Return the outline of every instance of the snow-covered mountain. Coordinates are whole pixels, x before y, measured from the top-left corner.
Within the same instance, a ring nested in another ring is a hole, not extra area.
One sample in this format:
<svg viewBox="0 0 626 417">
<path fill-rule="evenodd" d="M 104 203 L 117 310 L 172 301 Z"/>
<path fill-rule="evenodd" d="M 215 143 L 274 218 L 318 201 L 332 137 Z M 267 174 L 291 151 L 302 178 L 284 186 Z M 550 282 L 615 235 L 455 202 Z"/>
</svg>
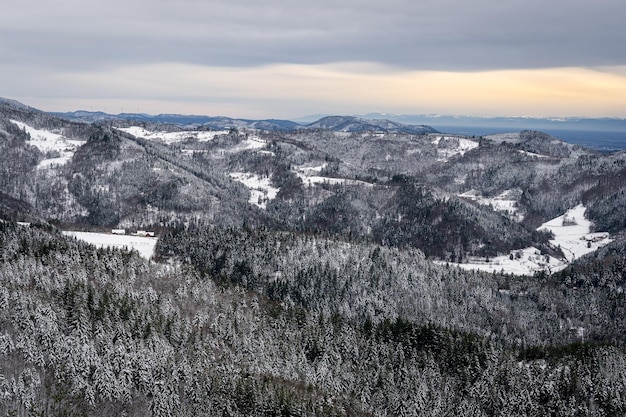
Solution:
<svg viewBox="0 0 626 417">
<path fill-rule="evenodd" d="M 480 137 L 436 133 L 426 126 L 408 126 L 386 120 L 367 120 L 355 117 L 330 116 L 296 129 L 283 121 L 244 121 L 227 118 L 212 118 L 211 124 L 192 125 L 150 122 L 131 119 L 89 123 L 68 121 L 6 100 L 2 105 L 4 175 L 0 192 L 36 210 L 44 219 L 111 227 L 160 228 L 200 221 L 228 225 L 245 223 L 259 225 L 363 237 L 382 243 L 415 247 L 442 261 L 465 263 L 474 258 L 503 256 L 530 247 L 555 259 L 564 256 L 546 233 L 536 231 L 541 224 L 583 203 L 597 231 L 615 234 L 624 229 L 620 201 L 625 184 L 614 179 L 623 174 L 624 154 L 602 155 L 539 132 L 529 131 Z"/>
<path fill-rule="evenodd" d="M 215 125 L 137 120 L 72 121 L 8 101 L 0 101 L 0 415 L 194 415 L 419 416 L 625 415 L 626 409 L 626 314 L 624 308 L 626 255 L 626 152 L 598 153 L 531 129 L 494 137 L 402 130 L 404 126 L 339 117 L 322 120 L 318 125 L 281 130 L 224 119 Z"/>
<path fill-rule="evenodd" d="M 132 113 L 123 113 L 115 115 L 99 112 L 75 111 L 63 113 L 52 113 L 56 116 L 70 120 L 83 122 L 110 121 L 119 121 L 123 120 L 136 122 L 157 123 L 168 123 L 180 126 L 201 126 L 208 129 L 221 130 L 235 128 L 259 129 L 269 131 L 290 131 L 310 128 L 344 132 L 382 131 L 389 132 L 414 133 L 418 134 L 437 131 L 425 125 L 408 125 L 383 119 L 371 120 L 350 116 L 328 116 L 312 123 L 302 124 L 287 120 L 272 119 L 260 120 L 190 115 L 163 114 L 155 115 Z"/>
<path fill-rule="evenodd" d="M 429 126 L 421 125 L 408 125 L 383 119 L 375 119 L 369 120 L 352 116 L 328 116 L 305 126 L 308 128 L 319 129 L 323 129 L 340 132 L 363 132 L 370 131 L 406 133 L 421 134 L 438 132 Z"/>
</svg>

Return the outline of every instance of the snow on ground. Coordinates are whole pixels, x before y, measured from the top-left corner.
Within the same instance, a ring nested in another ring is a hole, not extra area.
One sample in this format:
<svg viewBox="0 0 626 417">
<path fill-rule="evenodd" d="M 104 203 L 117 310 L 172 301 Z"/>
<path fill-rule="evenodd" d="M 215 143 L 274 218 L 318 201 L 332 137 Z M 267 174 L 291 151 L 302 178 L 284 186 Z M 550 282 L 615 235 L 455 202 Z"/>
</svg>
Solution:
<svg viewBox="0 0 626 417">
<path fill-rule="evenodd" d="M 547 159 L 550 158 L 549 156 L 535 153 L 526 151 L 524 150 L 518 150 L 518 152 L 526 156 L 530 156 L 531 157 Z"/>
<path fill-rule="evenodd" d="M 158 238 L 152 237 L 144 237 L 128 235 L 118 235 L 103 233 L 68 231 L 63 231 L 63 235 L 72 236 L 80 240 L 85 241 L 98 247 L 113 247 L 137 250 L 142 257 L 149 259 L 154 255 L 154 251 Z"/>
<path fill-rule="evenodd" d="M 518 206 L 518 202 L 523 192 L 519 189 L 509 189 L 494 197 L 490 198 L 484 197 L 476 190 L 470 190 L 457 196 L 468 199 L 469 199 L 483 205 L 491 206 L 494 210 L 505 214 L 512 219 L 519 222 L 523 221 L 523 214 L 519 213 Z"/>
<path fill-rule="evenodd" d="M 250 135 L 247 139 L 237 146 L 230 151 L 235 152 L 240 152 L 246 150 L 259 150 L 265 148 L 267 144 L 267 142 L 256 136 Z"/>
<path fill-rule="evenodd" d="M 473 258 L 467 263 L 455 264 L 451 264 L 467 270 L 478 270 L 488 272 L 502 272 L 517 275 L 532 275 L 536 272 L 544 270 L 551 273 L 564 268 L 566 265 L 561 261 L 553 257 L 541 254 L 539 250 L 533 247 L 512 251 L 511 254 L 488 259 L 482 258 Z M 441 264 L 446 264 L 443 262 L 437 262 Z"/>
<path fill-rule="evenodd" d="M 261 208 L 265 209 L 268 201 L 275 199 L 280 189 L 272 186 L 269 178 L 260 178 L 257 174 L 240 172 L 235 172 L 228 174 L 234 179 L 244 184 L 250 191 L 251 196 L 250 197 L 249 202 L 258 206 Z"/>
<path fill-rule="evenodd" d="M 38 164 L 37 169 L 44 169 L 49 168 L 53 165 L 63 165 L 70 161 L 76 151 L 84 142 L 75 140 L 71 140 L 59 134 L 46 130 L 34 128 L 22 122 L 11 120 L 11 122 L 27 132 L 31 138 L 29 143 L 38 148 L 42 153 L 55 152 L 60 156 L 45 159 Z"/>
<path fill-rule="evenodd" d="M 327 163 L 323 163 L 322 165 L 318 165 L 312 166 L 304 165 L 295 167 L 295 171 L 301 173 L 305 175 L 311 175 L 315 173 L 318 174 L 327 166 Z"/>
<path fill-rule="evenodd" d="M 134 126 L 126 128 L 120 128 L 118 129 L 137 137 L 149 140 L 160 140 L 168 144 L 180 142 L 190 139 L 193 139 L 201 142 L 213 140 L 215 136 L 228 134 L 228 131 L 194 131 L 196 130 L 188 131 L 169 132 L 161 131 L 151 131 L 139 126 Z"/>
<path fill-rule="evenodd" d="M 306 165 L 294 167 L 293 172 L 303 181 L 304 185 L 310 187 L 316 184 L 329 184 L 334 185 L 338 184 L 353 185 L 360 185 L 371 186 L 372 184 L 363 181 L 341 178 L 326 177 L 318 174 L 328 165 L 325 163 L 317 166 L 308 166 Z"/>
<path fill-rule="evenodd" d="M 466 152 L 479 146 L 477 141 L 468 139 L 463 137 L 451 136 L 438 136 L 430 142 L 437 147 L 438 160 L 444 162 L 455 155 L 459 155 L 463 156 Z M 444 147 L 439 147 L 442 140 L 446 142 Z"/>
<path fill-rule="evenodd" d="M 506 133 L 501 133 L 491 134 L 483 137 L 497 143 L 501 143 L 502 141 L 513 142 L 511 143 L 516 143 L 520 142 L 520 132 L 510 132 Z"/>
<path fill-rule="evenodd" d="M 451 264 L 467 270 L 478 270 L 490 272 L 502 272 L 518 275 L 531 275 L 538 271 L 544 271 L 552 273 L 562 270 L 574 260 L 611 242 L 608 233 L 590 233 L 591 222 L 583 217 L 586 209 L 583 205 L 578 205 L 564 214 L 549 221 L 540 226 L 537 230 L 551 230 L 555 237 L 549 242 L 556 247 L 560 247 L 564 255 L 563 259 L 557 259 L 551 256 L 541 254 L 539 250 L 532 247 L 513 251 L 508 255 L 499 256 L 491 259 L 471 259 L 469 263 L 457 264 Z M 444 265 L 444 262 L 437 262 Z"/>
<path fill-rule="evenodd" d="M 196 140 L 200 142 L 212 141 L 216 136 L 228 134 L 229 130 L 211 131 L 201 131 L 191 130 L 174 132 L 156 131 L 151 131 L 139 126 L 132 126 L 127 128 L 119 128 L 119 130 L 130 134 L 134 136 L 148 140 L 159 140 L 169 145 L 175 143 L 182 142 L 186 140 Z M 228 151 L 233 152 L 240 152 L 246 150 L 259 150 L 266 147 L 267 142 L 258 137 L 253 135 L 249 135 L 246 140 L 242 142 Z M 197 152 L 197 150 L 182 151 L 189 154 Z"/>
<path fill-rule="evenodd" d="M 338 184 L 351 185 L 359 185 L 372 186 L 372 184 L 362 181 L 349 179 L 318 176 L 309 176 L 302 174 L 298 173 L 297 175 L 301 178 L 304 184 L 309 187 L 315 184 L 329 184 L 334 185 Z"/>
<path fill-rule="evenodd" d="M 611 242 L 608 233 L 590 233 L 592 222 L 584 218 L 586 208 L 581 204 L 569 210 L 563 215 L 558 217 L 543 224 L 538 230 L 551 230 L 555 237 L 550 242 L 555 246 L 560 247 L 564 254 L 566 259 L 570 262 Z"/>
</svg>

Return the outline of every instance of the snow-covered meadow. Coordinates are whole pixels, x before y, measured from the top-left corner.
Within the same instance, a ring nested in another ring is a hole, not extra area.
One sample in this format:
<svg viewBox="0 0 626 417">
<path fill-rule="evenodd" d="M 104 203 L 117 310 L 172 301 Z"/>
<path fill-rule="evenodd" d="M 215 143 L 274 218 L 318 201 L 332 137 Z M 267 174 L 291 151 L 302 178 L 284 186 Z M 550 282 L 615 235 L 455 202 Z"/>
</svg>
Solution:
<svg viewBox="0 0 626 417">
<path fill-rule="evenodd" d="M 173 132 L 159 131 L 152 131 L 139 126 L 133 126 L 125 128 L 119 128 L 119 130 L 139 138 L 150 140 L 161 141 L 168 145 L 183 142 L 189 140 L 194 140 L 200 142 L 206 142 L 214 140 L 217 136 L 229 134 L 228 130 L 207 131 L 187 130 Z M 249 134 L 246 139 L 226 151 L 235 153 L 247 150 L 261 150 L 267 146 L 267 142 L 253 134 Z M 187 150 L 183 149 L 182 152 L 191 155 L 197 152 L 203 152 L 196 150 Z"/>
<path fill-rule="evenodd" d="M 519 212 L 518 202 L 522 194 L 522 189 L 511 189 L 504 191 L 498 195 L 490 198 L 484 197 L 476 190 L 471 190 L 458 195 L 459 197 L 475 201 L 479 204 L 483 205 L 490 206 L 496 211 L 506 214 L 511 219 L 521 222 L 524 218 L 523 214 Z"/>
<path fill-rule="evenodd" d="M 591 233 L 592 222 L 585 218 L 585 213 L 586 209 L 582 204 L 573 208 L 564 214 L 543 224 L 538 230 L 550 230 L 554 235 L 554 239 L 550 240 L 553 245 L 561 248 L 567 261 L 570 262 L 611 242 L 608 233 Z"/>
<path fill-rule="evenodd" d="M 68 231 L 64 231 L 63 234 L 67 236 L 71 236 L 94 245 L 97 247 L 113 247 L 122 248 L 130 250 L 136 250 L 144 258 L 149 259 L 154 255 L 154 251 L 158 238 L 152 237 L 145 237 L 129 235 L 120 235 L 105 233 L 88 232 Z"/>
<path fill-rule="evenodd" d="M 294 167 L 293 171 L 302 181 L 304 185 L 310 187 L 316 184 L 327 184 L 334 185 L 338 184 L 351 185 L 360 185 L 371 186 L 371 184 L 363 181 L 343 178 L 339 178 L 327 177 L 320 175 L 323 169 L 328 165 L 325 163 L 321 165 L 311 166 L 306 165 Z"/>
<path fill-rule="evenodd" d="M 37 129 L 22 122 L 14 120 L 10 121 L 30 135 L 30 144 L 38 148 L 44 154 L 51 152 L 59 156 L 44 159 L 38 164 L 37 169 L 44 169 L 49 168 L 54 165 L 63 165 L 70 161 L 76 151 L 84 142 L 75 140 L 71 140 L 60 134 L 52 132 L 48 130 L 41 129 Z"/>
<path fill-rule="evenodd" d="M 280 189 L 272 186 L 270 178 L 262 178 L 258 175 L 253 173 L 235 172 L 228 174 L 234 179 L 244 184 L 250 191 L 251 196 L 250 197 L 249 202 L 258 206 L 261 208 L 265 209 L 268 201 L 273 200 L 277 195 Z"/>
<path fill-rule="evenodd" d="M 463 156 L 468 151 L 476 148 L 480 145 L 477 141 L 465 138 L 466 137 L 448 136 L 437 136 L 430 142 L 437 147 L 438 161 L 445 162 L 454 156 L 459 155 Z"/>
<path fill-rule="evenodd" d="M 167 144 L 176 143 L 191 139 L 203 142 L 213 140 L 216 136 L 221 135 L 228 134 L 228 131 L 203 131 L 189 130 L 173 132 L 159 131 L 151 131 L 139 126 L 133 126 L 125 128 L 119 128 L 118 130 L 128 133 L 136 137 L 148 140 L 160 140 Z"/>
<path fill-rule="evenodd" d="M 489 259 L 471 259 L 469 263 L 451 264 L 467 270 L 478 270 L 490 272 L 503 272 L 518 275 L 531 275 L 536 272 L 543 271 L 550 273 L 558 272 L 568 266 L 574 260 L 584 255 L 592 252 L 612 241 L 607 233 L 591 233 L 592 223 L 584 217 L 586 208 L 582 205 L 578 205 L 565 213 L 541 225 L 537 230 L 547 230 L 552 232 L 555 237 L 549 241 L 554 246 L 560 248 L 565 258 L 558 259 L 548 255 L 541 254 L 539 249 L 532 247 L 513 251 L 509 254 Z"/>
</svg>

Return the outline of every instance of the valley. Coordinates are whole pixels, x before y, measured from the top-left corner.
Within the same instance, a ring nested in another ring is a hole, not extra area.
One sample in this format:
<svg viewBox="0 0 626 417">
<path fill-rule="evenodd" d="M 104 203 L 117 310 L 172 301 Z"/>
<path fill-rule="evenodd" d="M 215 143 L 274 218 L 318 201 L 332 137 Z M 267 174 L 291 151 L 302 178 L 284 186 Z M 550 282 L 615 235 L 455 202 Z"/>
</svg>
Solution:
<svg viewBox="0 0 626 417">
<path fill-rule="evenodd" d="M 304 125 L 282 120 L 254 120 L 167 115 L 166 121 L 148 117 L 108 117 L 76 112 L 73 116 L 47 113 L 4 99 L 0 107 L 0 415 L 290 415 L 323 416 L 389 415 L 616 416 L 626 413 L 626 303 L 626 151 L 597 152 L 532 129 L 477 137 L 439 132 L 429 126 L 331 115 Z"/>
</svg>

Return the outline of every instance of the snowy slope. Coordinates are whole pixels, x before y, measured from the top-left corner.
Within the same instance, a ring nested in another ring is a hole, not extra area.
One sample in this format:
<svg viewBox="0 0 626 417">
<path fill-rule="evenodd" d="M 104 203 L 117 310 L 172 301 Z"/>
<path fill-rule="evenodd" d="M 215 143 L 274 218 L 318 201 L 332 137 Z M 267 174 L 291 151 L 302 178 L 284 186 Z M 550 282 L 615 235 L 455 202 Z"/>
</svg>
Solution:
<svg viewBox="0 0 626 417">
<path fill-rule="evenodd" d="M 150 237 L 145 237 L 126 235 L 116 235 L 103 233 L 68 231 L 64 231 L 63 235 L 71 236 L 94 245 L 97 247 L 113 247 L 137 250 L 142 257 L 149 259 L 154 255 L 154 251 L 158 238 Z"/>
<path fill-rule="evenodd" d="M 510 218 L 516 221 L 521 222 L 524 218 L 523 214 L 519 212 L 518 203 L 522 194 L 522 189 L 509 189 L 494 197 L 490 198 L 484 197 L 476 190 L 471 190 L 458 195 L 459 197 L 475 201 L 479 204 L 483 205 L 490 206 L 496 211 L 500 212 L 506 215 Z"/>
<path fill-rule="evenodd" d="M 261 208 L 265 209 L 268 201 L 273 200 L 277 196 L 279 189 L 272 186 L 269 178 L 260 178 L 257 174 L 241 172 L 234 172 L 229 174 L 234 179 L 244 184 L 250 191 L 251 196 L 250 197 L 249 202 L 258 206 Z"/>
<path fill-rule="evenodd" d="M 28 133 L 31 138 L 29 143 L 37 148 L 44 154 L 49 152 L 57 154 L 58 156 L 47 158 L 40 162 L 37 168 L 42 169 L 50 168 L 53 165 L 64 165 L 71 159 L 76 151 L 84 142 L 75 140 L 71 140 L 60 134 L 45 130 L 34 128 L 22 122 L 12 120 L 10 121 Z"/>
<path fill-rule="evenodd" d="M 304 185 L 310 187 L 316 184 L 329 184 L 334 185 L 338 184 L 351 185 L 357 185 L 372 186 L 372 184 L 362 181 L 349 179 L 320 176 L 321 171 L 328 165 L 326 163 L 317 166 L 308 166 L 306 165 L 294 167 L 293 172 L 303 181 Z"/>
<path fill-rule="evenodd" d="M 504 255 L 489 259 L 472 259 L 467 263 L 456 264 L 451 264 L 467 270 L 478 270 L 488 272 L 502 272 L 517 275 L 532 275 L 536 272 L 543 271 L 550 273 L 556 272 L 564 268 L 567 264 L 562 261 L 547 255 L 542 255 L 539 249 L 532 247 L 517 250 L 508 255 Z"/>
<path fill-rule="evenodd" d="M 570 262 L 611 242 L 608 233 L 590 233 L 592 222 L 584 218 L 586 209 L 583 205 L 578 205 L 563 215 L 543 224 L 538 230 L 551 230 L 555 237 L 550 241 L 553 245 L 561 248 L 568 262 Z"/>
<path fill-rule="evenodd" d="M 508 255 L 500 256 L 490 259 L 473 259 L 467 263 L 453 264 L 463 269 L 493 272 L 503 272 L 518 275 L 531 275 L 538 271 L 544 271 L 550 273 L 558 272 L 566 267 L 574 260 L 607 244 L 612 241 L 607 233 L 590 233 L 592 223 L 584 217 L 586 208 L 582 205 L 578 205 L 565 213 L 541 225 L 537 230 L 550 230 L 554 235 L 554 239 L 550 240 L 551 244 L 561 249 L 565 258 L 559 259 L 541 254 L 539 250 L 534 247 L 517 250 Z"/>
<path fill-rule="evenodd" d="M 156 131 L 151 131 L 139 126 L 134 126 L 126 128 L 119 128 L 119 130 L 130 134 L 136 137 L 148 140 L 157 140 L 162 141 L 167 144 L 179 143 L 188 140 L 195 140 L 201 142 L 205 142 L 213 140 L 217 136 L 224 135 L 230 132 L 226 130 L 212 131 L 202 131 L 190 130 L 174 132 Z M 266 147 L 267 142 L 254 135 L 249 135 L 246 140 L 240 143 L 227 151 L 232 152 L 240 152 L 246 150 L 259 150 Z M 198 150 L 183 150 L 183 153 L 192 154 Z"/>
<path fill-rule="evenodd" d="M 268 143 L 262 139 L 258 137 L 253 135 L 249 135 L 247 139 L 237 146 L 230 151 L 235 152 L 240 152 L 246 150 L 259 150 L 265 148 Z"/>
<path fill-rule="evenodd" d="M 228 134 L 228 131 L 183 131 L 175 132 L 151 131 L 139 126 L 134 126 L 126 128 L 118 128 L 122 131 L 137 137 L 149 140 L 160 140 L 168 144 L 170 144 L 192 139 L 202 142 L 203 141 L 208 141 L 212 140 L 219 135 Z"/>
<path fill-rule="evenodd" d="M 476 148 L 480 145 L 477 141 L 468 139 L 463 137 L 451 136 L 437 136 L 430 142 L 437 147 L 438 160 L 443 162 L 447 161 L 454 156 L 459 155 L 463 156 L 468 151 Z"/>
</svg>

